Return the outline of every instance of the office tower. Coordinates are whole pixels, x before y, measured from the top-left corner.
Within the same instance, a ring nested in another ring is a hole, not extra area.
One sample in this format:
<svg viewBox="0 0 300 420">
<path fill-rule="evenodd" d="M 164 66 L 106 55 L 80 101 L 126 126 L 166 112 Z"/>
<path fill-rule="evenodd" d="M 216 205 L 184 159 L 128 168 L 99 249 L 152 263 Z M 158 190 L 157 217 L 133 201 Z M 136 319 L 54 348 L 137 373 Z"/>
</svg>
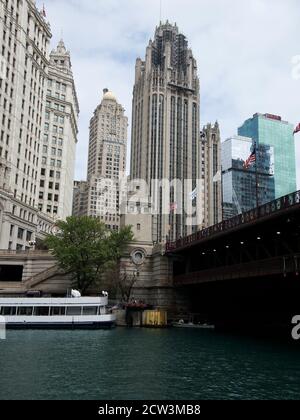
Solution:
<svg viewBox="0 0 300 420">
<path fill-rule="evenodd" d="M 156 28 L 154 39 L 149 41 L 144 62 L 139 57 L 136 61 L 135 82 L 133 93 L 133 100 L 131 166 L 131 179 L 141 179 L 147 182 L 151 198 L 155 205 L 153 220 L 153 242 L 160 242 L 175 239 L 189 234 L 197 230 L 197 226 L 201 225 L 203 217 L 200 213 L 200 194 L 193 194 L 190 200 L 191 194 L 196 188 L 200 173 L 199 134 L 199 81 L 197 73 L 197 64 L 192 52 L 188 47 L 188 42 L 185 36 L 180 33 L 176 25 L 171 25 L 168 21 Z M 173 183 L 169 189 L 158 183 L 166 180 Z M 175 180 L 182 182 L 180 187 Z M 194 215 L 191 209 L 194 205 Z M 159 181 L 154 184 L 153 180 Z"/>
<path fill-rule="evenodd" d="M 296 179 L 295 146 L 293 133 L 294 127 L 279 116 L 268 114 L 261 114 L 257 113 L 250 119 L 246 121 L 238 130 L 238 134 L 242 136 L 246 136 L 251 138 L 260 145 L 268 145 L 273 147 L 275 160 L 274 166 L 275 188 L 275 197 L 279 198 L 297 190 Z"/>
<path fill-rule="evenodd" d="M 257 168 L 255 162 L 246 170 L 245 163 L 252 153 L 254 149 L 254 143 L 251 138 L 239 136 L 235 136 L 226 140 L 222 145 L 222 163 L 223 185 L 223 218 L 227 219 L 236 215 L 252 209 L 271 201 L 275 199 L 274 166 L 274 149 L 272 146 L 261 144 L 257 146 L 256 156 L 257 160 Z"/>
<path fill-rule="evenodd" d="M 215 125 L 209 124 L 205 126 L 200 134 L 201 150 L 201 178 L 205 181 L 202 201 L 204 204 L 204 227 L 208 227 L 216 224 L 222 221 L 222 190 L 221 157 L 221 139 L 219 125 L 216 121 Z"/>
<path fill-rule="evenodd" d="M 47 54 L 51 36 L 50 28 L 43 13 L 37 9 L 33 0 L 21 1 L 0 1 L 0 107 L 1 111 L 0 118 L 0 248 L 5 249 L 16 249 L 21 250 L 28 249 L 30 242 L 50 231 L 53 221 L 45 215 L 38 213 L 37 206 L 41 164 L 41 141 L 45 115 L 45 95 L 48 65 Z"/>
<path fill-rule="evenodd" d="M 74 181 L 73 196 L 73 208 L 72 215 L 76 217 L 79 217 L 87 215 L 88 209 L 87 210 L 88 194 L 88 183 L 85 181 Z"/>
<path fill-rule="evenodd" d="M 106 225 L 110 229 L 115 230 L 119 229 L 120 223 L 119 208 L 120 202 L 119 179 L 125 176 L 126 166 L 128 118 L 125 115 L 125 110 L 118 102 L 114 94 L 107 89 L 104 89 L 102 102 L 96 109 L 90 123 L 89 153 L 88 160 L 88 171 L 87 175 L 88 183 L 88 207 L 87 215 L 94 217 L 99 217 Z"/>
<path fill-rule="evenodd" d="M 46 213 L 57 219 L 65 219 L 72 214 L 73 190 L 73 186 L 77 137 L 78 130 L 77 125 L 78 120 L 79 108 L 72 70 L 71 63 L 70 54 L 66 49 L 63 41 L 61 40 L 56 49 L 50 53 L 50 65 L 48 71 L 48 78 L 46 88 L 45 122 L 41 149 L 42 155 L 39 191 L 39 211 Z"/>
</svg>

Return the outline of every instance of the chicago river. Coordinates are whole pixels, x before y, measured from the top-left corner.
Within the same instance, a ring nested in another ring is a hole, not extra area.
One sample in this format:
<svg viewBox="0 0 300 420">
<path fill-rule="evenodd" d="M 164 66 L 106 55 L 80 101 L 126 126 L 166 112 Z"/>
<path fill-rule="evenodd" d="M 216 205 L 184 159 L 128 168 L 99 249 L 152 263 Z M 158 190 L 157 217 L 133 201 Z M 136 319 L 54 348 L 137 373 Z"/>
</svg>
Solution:
<svg viewBox="0 0 300 420">
<path fill-rule="evenodd" d="M 124 329 L 104 331 L 8 331 L 6 340 L 0 341 L 0 399 L 69 399 L 110 400 L 123 399 L 127 400 L 154 399 L 190 400 L 223 399 L 299 399 L 300 356 L 298 347 L 256 339 L 219 334 L 209 331 L 171 329 L 167 330 Z"/>
</svg>

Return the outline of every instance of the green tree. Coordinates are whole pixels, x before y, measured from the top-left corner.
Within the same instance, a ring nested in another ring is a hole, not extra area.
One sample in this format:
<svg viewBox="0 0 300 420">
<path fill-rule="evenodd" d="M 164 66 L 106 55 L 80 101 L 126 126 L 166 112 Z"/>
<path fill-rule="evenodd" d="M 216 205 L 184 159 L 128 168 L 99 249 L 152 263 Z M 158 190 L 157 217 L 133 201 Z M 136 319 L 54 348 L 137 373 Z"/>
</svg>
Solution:
<svg viewBox="0 0 300 420">
<path fill-rule="evenodd" d="M 47 237 L 45 241 L 46 246 L 49 248 L 63 270 L 73 275 L 73 286 L 83 294 L 91 287 L 99 284 L 104 272 L 115 264 L 121 256 L 124 249 L 129 242 L 134 238 L 130 226 L 123 228 L 119 231 L 109 231 L 102 222 L 97 219 L 85 216 L 83 217 L 70 217 L 65 221 L 59 221 L 57 224 L 56 234 L 52 234 Z"/>
</svg>

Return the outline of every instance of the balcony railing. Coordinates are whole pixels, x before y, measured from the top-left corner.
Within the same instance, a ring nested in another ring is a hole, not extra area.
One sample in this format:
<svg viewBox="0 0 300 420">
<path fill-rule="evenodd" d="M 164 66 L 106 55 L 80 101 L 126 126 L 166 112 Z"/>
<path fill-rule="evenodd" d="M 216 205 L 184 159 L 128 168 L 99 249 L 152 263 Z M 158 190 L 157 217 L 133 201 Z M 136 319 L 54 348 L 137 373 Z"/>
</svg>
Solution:
<svg viewBox="0 0 300 420">
<path fill-rule="evenodd" d="M 0 256 L 4 256 L 23 255 L 45 255 L 50 254 L 50 252 L 46 250 L 7 250 L 5 249 L 1 250 L 0 248 Z"/>
</svg>

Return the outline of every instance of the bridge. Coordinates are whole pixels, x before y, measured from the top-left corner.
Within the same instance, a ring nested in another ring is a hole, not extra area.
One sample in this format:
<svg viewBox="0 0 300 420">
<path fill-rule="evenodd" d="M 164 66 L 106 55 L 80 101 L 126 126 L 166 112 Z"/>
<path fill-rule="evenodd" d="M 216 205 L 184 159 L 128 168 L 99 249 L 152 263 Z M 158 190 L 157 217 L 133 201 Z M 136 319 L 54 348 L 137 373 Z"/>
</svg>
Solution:
<svg viewBox="0 0 300 420">
<path fill-rule="evenodd" d="M 173 262 L 174 285 L 183 292 L 188 294 L 193 312 L 205 312 L 215 319 L 235 322 L 244 323 L 246 319 L 249 323 L 268 318 L 268 322 L 286 323 L 291 321 L 291 315 L 300 314 L 300 191 L 293 193 L 225 221 L 187 237 L 166 245 L 166 254 Z"/>
</svg>

